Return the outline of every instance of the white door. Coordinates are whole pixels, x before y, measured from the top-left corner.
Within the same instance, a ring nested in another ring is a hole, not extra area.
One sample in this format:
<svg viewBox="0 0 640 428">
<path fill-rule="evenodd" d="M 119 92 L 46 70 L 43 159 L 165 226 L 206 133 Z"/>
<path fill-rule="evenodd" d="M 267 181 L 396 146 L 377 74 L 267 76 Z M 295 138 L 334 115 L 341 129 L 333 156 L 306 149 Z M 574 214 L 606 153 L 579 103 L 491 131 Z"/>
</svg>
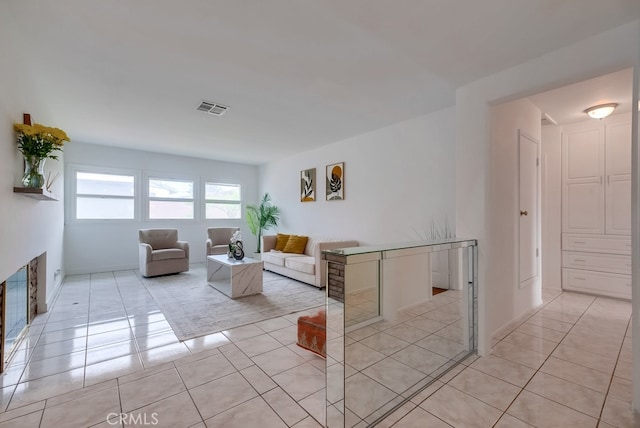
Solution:
<svg viewBox="0 0 640 428">
<path fill-rule="evenodd" d="M 619 115 L 610 117 L 605 124 L 606 130 L 605 144 L 606 148 L 606 165 L 605 169 L 606 177 L 606 234 L 620 234 L 629 235 L 631 230 L 631 121 L 627 115 Z"/>
<path fill-rule="evenodd" d="M 538 142 L 520 132 L 518 144 L 519 158 L 519 210 L 517 214 L 519 218 L 519 287 L 525 287 L 536 281 L 538 274 L 538 166 Z"/>
<path fill-rule="evenodd" d="M 562 229 L 564 233 L 588 233 L 601 234 L 605 233 L 604 166 L 604 125 L 600 122 L 595 122 L 565 127 L 562 137 L 563 187 L 562 192 L 563 222 Z"/>
<path fill-rule="evenodd" d="M 438 251 L 431 254 L 431 263 L 432 283 L 432 287 L 435 287 L 445 289 L 450 289 L 449 282 L 449 251 Z"/>
</svg>

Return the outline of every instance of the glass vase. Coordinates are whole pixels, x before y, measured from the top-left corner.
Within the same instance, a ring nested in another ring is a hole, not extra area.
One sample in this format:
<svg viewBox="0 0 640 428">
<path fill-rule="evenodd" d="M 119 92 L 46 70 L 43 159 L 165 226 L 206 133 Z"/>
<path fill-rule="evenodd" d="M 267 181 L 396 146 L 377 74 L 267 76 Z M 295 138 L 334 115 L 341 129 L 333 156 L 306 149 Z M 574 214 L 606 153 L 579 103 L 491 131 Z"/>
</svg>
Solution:
<svg viewBox="0 0 640 428">
<path fill-rule="evenodd" d="M 24 155 L 24 174 L 22 178 L 22 183 L 25 188 L 41 188 L 45 185 L 44 170 L 44 166 L 46 159 L 31 155 Z"/>
</svg>

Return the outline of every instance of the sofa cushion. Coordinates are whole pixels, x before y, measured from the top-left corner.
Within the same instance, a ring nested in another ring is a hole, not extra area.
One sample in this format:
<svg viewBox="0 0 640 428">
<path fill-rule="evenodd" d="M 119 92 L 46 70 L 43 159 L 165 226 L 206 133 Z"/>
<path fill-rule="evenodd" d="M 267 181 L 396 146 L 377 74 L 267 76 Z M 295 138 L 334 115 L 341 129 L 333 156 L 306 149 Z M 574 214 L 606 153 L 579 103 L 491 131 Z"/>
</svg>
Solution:
<svg viewBox="0 0 640 428">
<path fill-rule="evenodd" d="M 149 244 L 154 250 L 161 249 L 175 248 L 178 237 L 178 233 L 177 229 L 141 229 L 139 232 L 139 242 Z"/>
<path fill-rule="evenodd" d="M 152 251 L 151 260 L 156 261 L 172 259 L 180 259 L 186 257 L 185 251 L 181 249 L 172 248 L 170 249 L 164 249 L 156 250 Z"/>
<path fill-rule="evenodd" d="M 266 263 L 274 264 L 275 265 L 285 267 L 285 259 L 293 257 L 293 258 L 302 257 L 301 255 L 273 251 L 262 253 L 262 261 Z"/>
<path fill-rule="evenodd" d="M 276 239 L 275 251 L 283 251 L 289 239 L 290 235 L 286 234 L 282 234 L 278 233 Z"/>
<path fill-rule="evenodd" d="M 313 275 L 315 275 L 315 257 L 305 256 L 300 256 L 298 257 L 289 257 L 285 259 L 285 267 L 301 272 Z"/>
<path fill-rule="evenodd" d="M 218 253 L 222 252 L 223 254 L 228 252 L 229 250 L 229 245 L 227 244 L 223 244 L 219 245 L 213 245 L 211 248 L 211 250 L 215 251 Z"/>
<path fill-rule="evenodd" d="M 284 253 L 303 254 L 309 237 L 305 236 L 291 235 L 289 238 L 285 247 L 283 250 Z"/>
</svg>

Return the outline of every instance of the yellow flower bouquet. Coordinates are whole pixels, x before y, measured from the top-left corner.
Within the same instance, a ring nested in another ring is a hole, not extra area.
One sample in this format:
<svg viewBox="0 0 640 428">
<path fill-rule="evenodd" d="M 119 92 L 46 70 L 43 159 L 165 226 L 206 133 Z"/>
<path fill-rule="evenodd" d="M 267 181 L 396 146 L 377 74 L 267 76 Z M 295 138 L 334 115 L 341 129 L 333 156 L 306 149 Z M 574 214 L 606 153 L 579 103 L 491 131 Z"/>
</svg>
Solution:
<svg viewBox="0 0 640 428">
<path fill-rule="evenodd" d="M 47 158 L 58 159 L 57 151 L 61 151 L 65 141 L 70 141 L 68 136 L 63 130 L 38 124 L 31 125 L 14 123 L 14 129 L 18 134 L 17 139 L 19 151 L 23 154 L 25 162 L 24 165 L 25 168 L 22 182 L 25 187 L 32 188 L 40 188 L 45 184 L 44 173 L 44 163 Z M 48 190 L 56 177 L 52 180 L 48 180 L 47 189 Z"/>
<path fill-rule="evenodd" d="M 34 156 L 42 159 L 47 158 L 56 159 L 59 157 L 53 152 L 61 151 L 65 141 L 70 141 L 68 136 L 63 130 L 53 127 L 49 127 L 39 124 L 30 125 L 15 123 L 13 128 L 18 134 L 18 146 L 19 150 L 25 157 L 30 156 Z"/>
</svg>

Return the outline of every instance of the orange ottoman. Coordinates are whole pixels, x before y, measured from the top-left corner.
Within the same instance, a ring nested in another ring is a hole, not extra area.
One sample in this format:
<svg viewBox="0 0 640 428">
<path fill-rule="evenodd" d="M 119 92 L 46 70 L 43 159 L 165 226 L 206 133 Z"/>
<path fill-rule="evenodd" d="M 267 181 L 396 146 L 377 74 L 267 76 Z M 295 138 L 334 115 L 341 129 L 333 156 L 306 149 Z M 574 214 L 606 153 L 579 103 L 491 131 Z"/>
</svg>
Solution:
<svg viewBox="0 0 640 428">
<path fill-rule="evenodd" d="M 324 358 L 326 357 L 326 350 L 325 346 L 326 342 L 326 319 L 325 310 L 323 309 L 316 314 L 311 316 L 302 316 L 298 318 L 297 341 L 297 345 L 303 348 L 313 352 Z"/>
</svg>

